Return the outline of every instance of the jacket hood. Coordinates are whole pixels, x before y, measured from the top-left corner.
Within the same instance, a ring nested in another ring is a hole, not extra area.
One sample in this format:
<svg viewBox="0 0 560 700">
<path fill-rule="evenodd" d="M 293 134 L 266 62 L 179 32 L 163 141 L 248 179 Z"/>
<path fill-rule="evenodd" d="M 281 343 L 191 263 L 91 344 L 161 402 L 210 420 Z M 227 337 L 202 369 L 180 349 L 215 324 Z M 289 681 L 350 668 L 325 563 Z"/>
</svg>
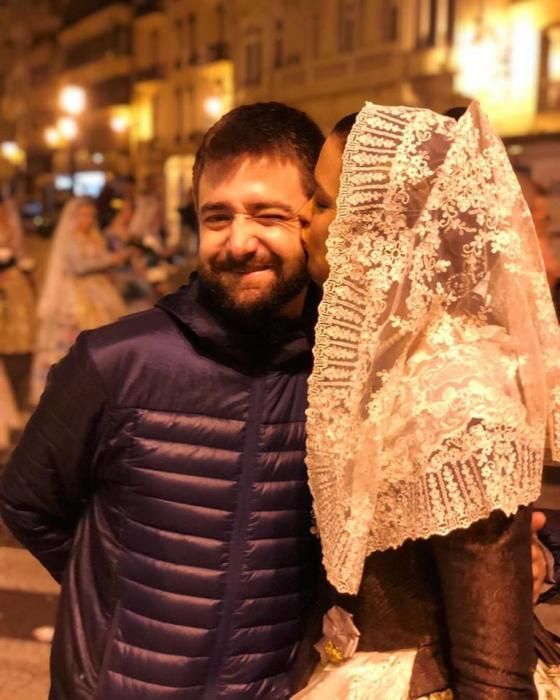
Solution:
<svg viewBox="0 0 560 700">
<path fill-rule="evenodd" d="M 161 299 L 156 306 L 171 316 L 203 351 L 221 358 L 225 361 L 246 368 L 265 366 L 279 367 L 304 355 L 309 355 L 313 344 L 313 331 L 317 318 L 317 311 L 320 298 L 320 291 L 315 285 L 311 285 L 308 291 L 303 314 L 299 319 L 290 319 L 275 317 L 269 325 L 253 332 L 236 326 L 212 309 L 206 299 L 197 273 L 193 273 L 188 283 L 173 293 Z"/>
</svg>

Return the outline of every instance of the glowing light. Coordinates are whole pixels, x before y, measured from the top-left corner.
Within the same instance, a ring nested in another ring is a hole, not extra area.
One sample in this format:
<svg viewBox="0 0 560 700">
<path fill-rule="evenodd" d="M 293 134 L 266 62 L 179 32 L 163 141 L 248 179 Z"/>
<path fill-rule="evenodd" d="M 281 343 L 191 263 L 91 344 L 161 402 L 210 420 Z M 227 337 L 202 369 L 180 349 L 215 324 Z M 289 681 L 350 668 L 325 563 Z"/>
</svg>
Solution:
<svg viewBox="0 0 560 700">
<path fill-rule="evenodd" d="M 511 96 L 515 101 L 527 103 L 534 102 L 536 98 L 538 75 L 539 43 L 539 34 L 532 15 L 531 8 L 524 3 L 520 3 L 511 6 L 511 20 L 510 39 L 512 48 L 511 53 L 511 71 L 510 86 Z"/>
<path fill-rule="evenodd" d="M 71 85 L 62 89 L 60 93 L 59 102 L 61 109 L 69 114 L 76 116 L 82 113 L 86 106 L 86 93 L 83 88 Z"/>
<path fill-rule="evenodd" d="M 112 130 L 116 133 L 121 134 L 125 132 L 129 127 L 129 121 L 128 117 L 123 114 L 116 114 L 111 117 L 110 124 Z"/>
<path fill-rule="evenodd" d="M 95 152 L 92 156 L 92 161 L 96 164 L 102 164 L 104 161 L 104 155 L 101 153 Z"/>
<path fill-rule="evenodd" d="M 16 160 L 18 157 L 20 149 L 16 142 L 7 141 L 1 143 L 1 151 L 4 158 L 11 161 Z"/>
<path fill-rule="evenodd" d="M 57 127 L 60 134 L 65 139 L 71 141 L 77 137 L 78 133 L 78 127 L 75 119 L 71 117 L 60 117 L 57 122 Z"/>
<path fill-rule="evenodd" d="M 217 119 L 223 115 L 224 111 L 224 103 L 223 99 L 217 96 L 213 96 L 205 99 L 204 102 L 204 110 L 208 117 L 215 119 Z"/>
<path fill-rule="evenodd" d="M 560 81 L 560 28 L 555 28 L 549 31 L 549 42 L 550 40 L 548 59 L 548 76 L 551 81 Z"/>
<path fill-rule="evenodd" d="M 153 105 L 151 100 L 147 97 L 144 97 L 137 102 L 134 108 L 134 138 L 138 141 L 150 141 L 154 135 L 153 122 L 154 124 L 153 113 Z"/>
<path fill-rule="evenodd" d="M 485 17 L 485 22 L 467 26 L 459 33 L 456 52 L 457 70 L 455 84 L 457 90 L 463 94 L 479 100 L 496 128 L 504 135 L 524 133 L 531 129 L 537 112 L 540 32 L 533 4 L 525 0 L 511 4 L 506 11 Z M 558 70 L 560 70 L 560 49 L 558 55 Z"/>
<path fill-rule="evenodd" d="M 22 148 L 19 147 L 17 143 L 11 141 L 7 141 L 1 143 L 0 150 L 3 157 L 7 160 L 14 165 L 18 165 L 22 164 L 25 160 L 26 155 Z"/>
<path fill-rule="evenodd" d="M 496 37 L 488 28 L 467 29 L 459 39 L 457 56 L 460 69 L 458 73 L 457 84 L 458 90 L 467 95 L 479 96 L 491 88 L 494 81 L 496 68 L 499 62 L 500 48 Z"/>
<path fill-rule="evenodd" d="M 44 135 L 45 140 L 48 146 L 52 148 L 56 148 L 60 144 L 61 140 L 61 135 L 56 127 L 50 127 L 45 130 Z"/>
</svg>

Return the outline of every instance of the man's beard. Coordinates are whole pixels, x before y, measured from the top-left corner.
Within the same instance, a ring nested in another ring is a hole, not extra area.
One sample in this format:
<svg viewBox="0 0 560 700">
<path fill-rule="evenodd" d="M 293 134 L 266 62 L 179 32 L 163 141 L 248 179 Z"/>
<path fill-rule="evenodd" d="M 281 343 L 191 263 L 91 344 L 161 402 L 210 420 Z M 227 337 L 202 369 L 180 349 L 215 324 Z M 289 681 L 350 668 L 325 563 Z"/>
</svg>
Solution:
<svg viewBox="0 0 560 700">
<path fill-rule="evenodd" d="M 294 261 L 291 270 L 286 271 L 286 263 L 276 254 L 270 252 L 270 258 L 264 263 L 254 259 L 243 261 L 236 260 L 228 256 L 221 261 L 214 257 L 206 263 L 200 263 L 198 267 L 199 277 L 206 300 L 214 310 L 224 317 L 227 321 L 246 330 L 257 330 L 270 324 L 271 320 L 278 316 L 280 310 L 304 290 L 310 281 L 305 255 Z M 228 285 L 228 276 L 242 275 L 267 268 L 273 270 L 275 278 L 268 288 L 263 288 L 260 293 L 250 300 L 239 299 L 239 292 L 234 282 Z"/>
</svg>

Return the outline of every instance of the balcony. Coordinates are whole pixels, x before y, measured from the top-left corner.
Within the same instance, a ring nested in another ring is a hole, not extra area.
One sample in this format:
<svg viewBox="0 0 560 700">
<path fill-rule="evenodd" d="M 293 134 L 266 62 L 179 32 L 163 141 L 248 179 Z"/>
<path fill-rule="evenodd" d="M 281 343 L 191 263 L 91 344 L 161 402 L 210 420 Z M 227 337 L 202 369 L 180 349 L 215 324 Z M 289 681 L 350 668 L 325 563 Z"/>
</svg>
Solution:
<svg viewBox="0 0 560 700">
<path fill-rule="evenodd" d="M 67 9 L 64 11 L 63 16 L 64 25 L 67 26 L 74 24 L 91 15 L 108 7 L 120 5 L 128 6 L 130 2 L 124 2 L 116 0 L 79 0 L 79 2 L 68 3 Z"/>
<path fill-rule="evenodd" d="M 88 89 L 89 103 L 93 109 L 99 109 L 107 107 L 126 104 L 130 103 L 132 95 L 132 85 L 130 77 L 116 77 L 93 85 Z"/>
<path fill-rule="evenodd" d="M 161 12 L 164 8 L 163 6 L 164 4 L 162 0 L 136 0 L 135 3 L 136 7 L 135 14 L 136 17 L 140 17 L 154 12 Z"/>
<path fill-rule="evenodd" d="M 164 80 L 166 72 L 163 66 L 159 65 L 155 65 L 151 66 L 137 69 L 135 75 L 135 82 L 158 82 Z"/>
<path fill-rule="evenodd" d="M 208 44 L 197 51 L 192 51 L 188 56 L 188 64 L 192 66 L 201 65 L 205 65 L 214 62 L 230 59 L 231 53 L 229 44 L 225 42 L 215 42 L 217 43 Z"/>
<path fill-rule="evenodd" d="M 131 40 L 129 28 L 124 26 L 116 26 L 108 32 L 86 39 L 67 48 L 65 54 L 65 68 L 72 69 L 110 57 L 117 56 L 126 56 L 131 54 Z"/>
</svg>

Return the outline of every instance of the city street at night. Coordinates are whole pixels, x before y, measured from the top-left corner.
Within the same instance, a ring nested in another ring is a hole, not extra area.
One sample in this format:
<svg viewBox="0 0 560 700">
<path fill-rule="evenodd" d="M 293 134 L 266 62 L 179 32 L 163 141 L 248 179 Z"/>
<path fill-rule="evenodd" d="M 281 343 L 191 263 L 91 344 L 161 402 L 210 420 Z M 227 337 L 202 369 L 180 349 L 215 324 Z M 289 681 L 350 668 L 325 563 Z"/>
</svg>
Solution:
<svg viewBox="0 0 560 700">
<path fill-rule="evenodd" d="M 0 0 L 0 700 L 519 700 L 560 700 L 560 0 Z"/>
</svg>

